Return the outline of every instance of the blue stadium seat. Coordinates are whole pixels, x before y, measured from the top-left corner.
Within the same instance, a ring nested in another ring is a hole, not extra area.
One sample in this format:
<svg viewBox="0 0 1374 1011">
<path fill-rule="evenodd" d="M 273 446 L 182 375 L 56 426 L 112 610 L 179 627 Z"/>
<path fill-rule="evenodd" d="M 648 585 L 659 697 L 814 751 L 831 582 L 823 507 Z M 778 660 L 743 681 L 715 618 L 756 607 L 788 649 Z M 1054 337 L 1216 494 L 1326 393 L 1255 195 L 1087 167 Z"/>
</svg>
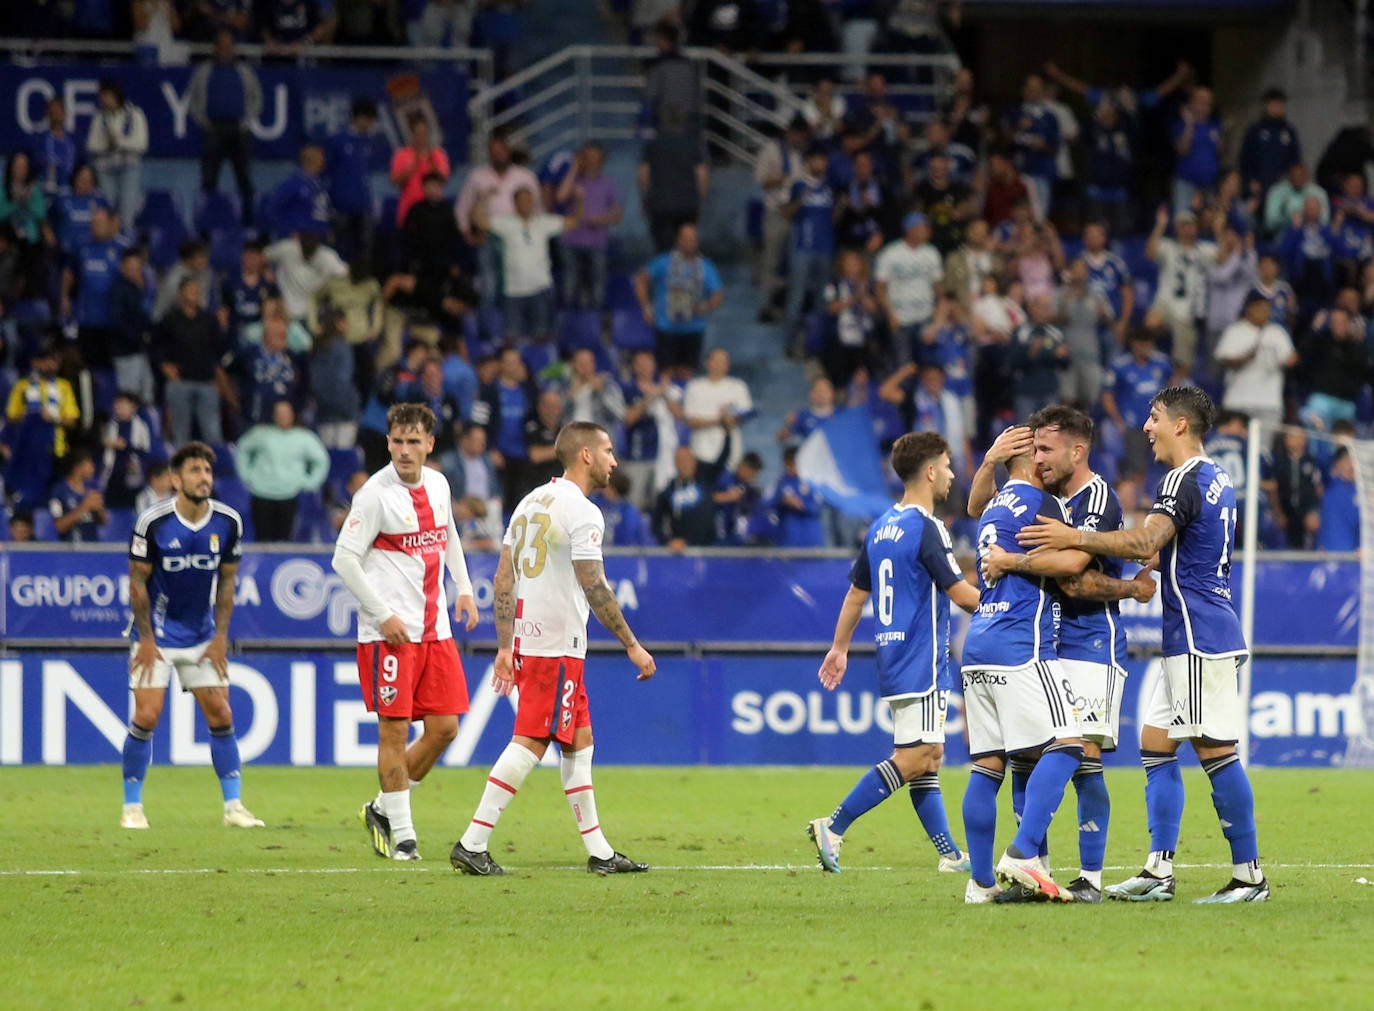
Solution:
<svg viewBox="0 0 1374 1011">
<path fill-rule="evenodd" d="M 271 192 L 261 192 L 256 195 L 254 202 L 254 216 L 253 227 L 264 242 L 268 242 L 277 237 L 274 228 L 274 210 Z"/>
<path fill-rule="evenodd" d="M 145 192 L 144 204 L 134 222 L 135 230 L 145 231 L 155 227 L 170 228 L 178 228 L 183 232 L 187 229 L 177 196 L 172 191 L 161 189 L 150 189 Z"/>
<path fill-rule="evenodd" d="M 804 344 L 806 357 L 816 357 L 820 355 L 824 347 L 827 330 L 827 323 L 826 314 L 821 312 L 811 312 L 806 315 L 804 322 Z"/>
<path fill-rule="evenodd" d="M 211 266 L 220 273 L 231 273 L 239 269 L 243 247 L 246 237 L 246 230 L 239 226 L 212 230 L 209 237 Z"/>
<path fill-rule="evenodd" d="M 250 504 L 250 495 L 240 479 L 235 476 L 217 476 L 213 496 L 220 501 L 234 509 L 241 515 L 244 526 L 244 535 L 247 540 L 253 537 Z"/>
<path fill-rule="evenodd" d="M 633 282 L 633 277 L 631 273 L 616 272 L 609 275 L 607 287 L 606 306 L 613 311 L 621 309 L 639 309 L 639 303 L 634 291 Z"/>
<path fill-rule="evenodd" d="M 763 236 L 764 206 L 762 198 L 754 197 L 749 200 L 746 209 L 746 234 L 750 240 L 756 243 L 762 242 Z"/>
<path fill-rule="evenodd" d="M 558 359 L 556 348 L 550 343 L 532 343 L 521 349 L 521 356 L 531 377 L 536 377 Z"/>
<path fill-rule="evenodd" d="M 503 310 L 494 305 L 488 304 L 482 304 L 476 313 L 479 330 L 484 341 L 490 346 L 497 347 L 502 343 L 505 337 L 505 323 Z"/>
<path fill-rule="evenodd" d="M 95 411 L 99 414 L 110 414 L 113 408 L 114 396 L 118 391 L 116 387 L 117 382 L 114 370 L 98 368 L 90 370 L 92 386 L 92 394 Z"/>
<path fill-rule="evenodd" d="M 40 506 L 33 510 L 33 535 L 35 541 L 44 542 L 54 542 L 58 540 L 58 536 L 53 517 L 45 501 Z"/>
<path fill-rule="evenodd" d="M 377 236 L 394 234 L 399 230 L 396 219 L 399 203 L 399 199 L 394 193 L 384 197 L 381 201 L 376 224 L 376 232 Z"/>
<path fill-rule="evenodd" d="M 595 349 L 601 345 L 601 314 L 599 310 L 568 310 L 561 315 L 559 331 L 559 349 L 566 357 L 573 350 L 581 348 Z"/>
<path fill-rule="evenodd" d="M 195 229 L 199 235 L 208 236 L 221 229 L 241 227 L 242 223 L 239 198 L 234 194 L 216 192 L 208 193 L 202 192 L 199 197 L 194 217 Z"/>
<path fill-rule="evenodd" d="M 300 494 L 297 503 L 297 513 L 292 533 L 292 540 L 297 543 L 321 544 L 332 541 L 332 530 L 329 524 L 328 513 L 320 493 L 307 491 Z"/>
<path fill-rule="evenodd" d="M 612 314 L 611 334 L 613 346 L 627 351 L 642 350 L 654 350 L 655 340 L 652 328 L 646 323 L 637 305 L 634 309 L 617 309 Z"/>
<path fill-rule="evenodd" d="M 346 496 L 346 486 L 348 478 L 362 467 L 361 453 L 355 449 L 329 449 L 330 469 L 324 487 L 324 491 L 327 501 L 342 501 Z"/>
<path fill-rule="evenodd" d="M 190 234 L 176 195 L 166 190 L 150 190 L 146 193 L 144 206 L 135 223 L 136 232 L 147 236 L 149 261 L 157 270 L 164 270 L 176 261 L 179 246 Z"/>
<path fill-rule="evenodd" d="M 133 508 L 107 509 L 107 522 L 100 530 L 100 540 L 105 543 L 126 543 L 131 535 L 136 517 Z"/>
</svg>

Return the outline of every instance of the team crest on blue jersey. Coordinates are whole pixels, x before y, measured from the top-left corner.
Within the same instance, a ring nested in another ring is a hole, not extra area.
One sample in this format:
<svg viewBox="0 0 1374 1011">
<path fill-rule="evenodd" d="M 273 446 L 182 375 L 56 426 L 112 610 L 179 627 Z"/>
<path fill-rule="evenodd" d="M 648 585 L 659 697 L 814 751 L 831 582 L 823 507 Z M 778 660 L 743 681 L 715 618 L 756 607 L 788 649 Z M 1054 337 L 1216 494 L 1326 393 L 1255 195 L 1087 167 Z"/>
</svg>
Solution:
<svg viewBox="0 0 1374 1011">
<path fill-rule="evenodd" d="M 220 539 L 218 534 L 211 533 L 209 537 L 209 550 L 211 554 L 218 554 L 220 550 Z"/>
</svg>

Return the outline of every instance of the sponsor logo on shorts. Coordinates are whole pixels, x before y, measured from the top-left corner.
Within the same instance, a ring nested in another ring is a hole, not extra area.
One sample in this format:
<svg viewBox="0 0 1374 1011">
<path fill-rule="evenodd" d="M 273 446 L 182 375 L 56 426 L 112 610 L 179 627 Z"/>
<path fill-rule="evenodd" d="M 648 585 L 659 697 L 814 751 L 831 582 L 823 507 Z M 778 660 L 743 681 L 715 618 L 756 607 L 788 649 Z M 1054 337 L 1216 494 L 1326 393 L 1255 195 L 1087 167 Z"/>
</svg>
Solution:
<svg viewBox="0 0 1374 1011">
<path fill-rule="evenodd" d="M 379 691 L 380 702 L 384 705 L 389 706 L 394 702 L 398 694 L 398 689 L 393 685 L 383 685 Z"/>
<path fill-rule="evenodd" d="M 963 673 L 963 683 L 966 688 L 974 685 L 1007 686 L 1007 678 L 1006 674 L 981 671 Z"/>
</svg>

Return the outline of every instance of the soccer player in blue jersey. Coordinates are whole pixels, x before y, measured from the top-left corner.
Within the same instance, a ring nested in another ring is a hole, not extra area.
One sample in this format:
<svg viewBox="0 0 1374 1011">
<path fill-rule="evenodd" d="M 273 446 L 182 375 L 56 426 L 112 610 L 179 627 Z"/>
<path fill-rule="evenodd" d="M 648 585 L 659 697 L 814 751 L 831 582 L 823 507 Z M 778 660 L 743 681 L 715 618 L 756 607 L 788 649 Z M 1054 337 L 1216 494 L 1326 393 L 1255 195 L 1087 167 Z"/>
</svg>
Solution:
<svg viewBox="0 0 1374 1011">
<path fill-rule="evenodd" d="M 135 709 L 123 749 L 124 803 L 121 827 L 144 830 L 150 827 L 142 806 L 142 788 L 151 757 L 151 740 L 161 714 L 173 669 L 183 689 L 193 694 L 208 722 L 212 763 L 222 788 L 224 825 L 236 827 L 263 827 L 263 823 L 244 807 L 240 798 L 240 758 L 229 700 L 227 646 L 228 629 L 234 603 L 235 579 L 241 553 L 242 521 L 237 511 L 212 498 L 214 453 L 207 444 L 191 441 L 177 450 L 170 462 L 176 496 L 153 506 L 137 518 L 130 543 L 130 601 L 135 642 L 131 645 L 129 669 Z"/>
<path fill-rule="evenodd" d="M 962 807 L 972 870 L 964 901 L 977 904 L 995 900 L 998 881 L 1010 887 L 1013 882 L 1034 893 L 1069 902 L 1073 898 L 1053 881 L 1039 860 L 1039 848 L 1065 787 L 1079 767 L 1083 752 L 1078 713 L 1064 682 L 1055 647 L 1055 608 L 1049 579 L 1016 575 L 989 582 L 980 572 L 981 595 L 966 637 L 962 660 L 962 675 L 972 768 Z M 978 550 L 981 559 L 995 546 L 1016 551 L 1016 533 L 1042 516 L 1062 521 L 1066 516 L 1058 500 L 1032 481 L 1034 474 L 1031 453 L 1024 451 L 1007 459 L 1008 480 L 990 500 L 979 518 Z M 996 822 L 996 798 L 1005 775 L 1008 756 L 1027 757 L 1041 755 L 1027 784 L 1025 807 L 1017 836 L 994 870 L 993 850 Z"/>
<path fill-rule="evenodd" d="M 978 602 L 977 590 L 963 578 L 943 522 L 934 515 L 935 506 L 946 499 L 954 478 L 947 443 L 937 432 L 907 433 L 893 443 L 891 465 L 905 486 L 902 499 L 872 524 L 850 573 L 851 584 L 840 610 L 832 645 L 819 670 L 819 680 L 830 691 L 838 687 L 846 672 L 850 643 L 868 599 L 876 593 L 874 612 L 879 688 L 892 713 L 895 746 L 891 756 L 864 774 L 830 817 L 814 819 L 807 828 L 824 871 L 840 872 L 839 855 L 844 836 L 852 822 L 908 783 L 913 808 L 939 854 L 939 871 L 967 871 L 967 862 L 950 833 L 938 779 L 949 690 L 949 601 L 971 612 Z"/>
<path fill-rule="evenodd" d="M 1236 672 L 1249 656 L 1231 598 L 1229 579 L 1237 514 L 1230 477 L 1202 452 L 1202 443 L 1216 411 L 1211 399 L 1197 387 L 1173 387 L 1157 394 L 1144 428 L 1158 461 L 1173 468 L 1160 483 L 1155 503 L 1142 528 L 1111 532 L 1080 530 L 1060 524 L 1039 524 L 1023 531 L 1019 540 L 1028 547 L 1076 548 L 1101 556 L 1150 559 L 1158 552 L 1163 585 L 1163 674 L 1142 717 L 1141 751 L 1146 773 L 1146 800 L 1152 848 L 1142 872 L 1105 890 L 1109 898 L 1134 901 L 1170 901 L 1176 892 L 1173 865 L 1184 801 L 1184 788 L 1176 754 L 1182 742 L 1190 742 L 1210 780 L 1212 801 L 1232 853 L 1232 879 L 1214 894 L 1196 901 L 1207 903 L 1265 901 L 1270 889 L 1260 867 L 1252 788 L 1235 748 L 1244 719 Z"/>
<path fill-rule="evenodd" d="M 1100 559 L 1078 549 L 1030 554 L 1008 552 L 993 544 L 984 554 L 981 567 L 991 582 L 1011 573 L 1055 577 L 1062 597 L 1057 653 L 1063 673 L 1083 725 L 1084 758 L 1073 778 L 1078 798 L 1080 873 L 1066 888 L 1078 902 L 1101 902 L 1101 879 L 1110 815 L 1110 800 L 1103 775 L 1102 754 L 1117 747 L 1121 700 L 1125 683 L 1126 636 L 1119 622 L 1119 600 L 1128 597 L 1148 603 L 1157 589 L 1147 567 L 1132 580 L 1122 580 L 1122 563 L 1116 559 Z M 1040 482 L 1062 501 L 1073 525 L 1081 530 L 1120 531 L 1124 517 L 1119 499 L 1109 484 L 1087 466 L 1093 431 L 1092 420 L 1080 410 L 1056 404 L 1033 414 L 1027 422 L 1033 438 L 1033 462 Z M 1014 787 L 1018 762 L 1012 760 Z"/>
</svg>

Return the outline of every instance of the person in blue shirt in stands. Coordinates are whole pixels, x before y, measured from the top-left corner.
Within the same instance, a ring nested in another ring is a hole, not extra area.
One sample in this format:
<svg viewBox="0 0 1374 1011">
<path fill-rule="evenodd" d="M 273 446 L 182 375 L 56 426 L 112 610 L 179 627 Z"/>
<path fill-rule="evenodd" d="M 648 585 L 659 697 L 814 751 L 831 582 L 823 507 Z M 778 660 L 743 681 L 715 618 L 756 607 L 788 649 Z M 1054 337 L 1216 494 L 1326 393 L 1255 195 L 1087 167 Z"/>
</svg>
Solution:
<svg viewBox="0 0 1374 1011">
<path fill-rule="evenodd" d="M 323 177 L 326 162 L 324 150 L 314 142 L 303 144 L 299 151 L 299 168 L 275 188 L 271 198 L 271 230 L 277 236 L 311 232 L 319 235 L 328 235 L 330 226 L 331 202 Z"/>
<path fill-rule="evenodd" d="M 788 288 L 784 321 L 784 339 L 789 355 L 796 356 L 801 352 L 798 338 L 804 303 L 808 294 L 813 295 L 819 306 L 819 297 L 830 277 L 835 248 L 835 222 L 842 207 L 827 176 L 828 153 L 823 145 L 816 144 L 807 152 L 802 178 L 793 183 L 788 202 L 781 210 L 792 222 L 792 239 L 789 252 Z"/>
<path fill-rule="evenodd" d="M 254 193 L 250 165 L 252 146 L 252 125 L 259 119 L 262 109 L 262 88 L 256 73 L 248 64 L 237 60 L 235 53 L 236 32 L 242 33 L 248 25 L 229 26 L 238 22 L 236 12 L 226 9 L 226 0 L 210 0 L 215 9 L 210 16 L 224 26 L 215 32 L 213 59 L 200 64 L 192 74 L 187 91 L 188 113 L 203 132 L 201 160 L 201 190 L 207 193 L 217 192 L 220 171 L 226 158 L 230 162 L 242 204 L 241 214 L 244 226 L 252 225 Z"/>
<path fill-rule="evenodd" d="M 377 105 L 372 99 L 356 97 L 352 103 L 349 127 L 328 139 L 327 166 L 329 181 L 329 195 L 335 218 L 335 248 L 348 263 L 358 257 L 370 263 L 373 237 L 373 196 L 370 183 L 371 166 L 376 146 L 374 131 L 377 120 Z"/>
<path fill-rule="evenodd" d="M 67 129 L 67 114 L 65 104 L 61 98 L 54 97 L 48 101 L 47 109 L 48 129 L 40 134 L 34 146 L 33 159 L 35 174 L 43 191 L 51 200 L 60 194 L 71 178 L 77 166 L 79 152 L 74 138 Z"/>
<path fill-rule="evenodd" d="M 872 596 L 879 693 L 890 708 L 895 745 L 891 756 L 865 773 L 829 817 L 815 819 L 806 827 L 824 871 L 840 873 L 840 849 L 852 823 L 906 785 L 916 814 L 939 854 L 939 871 L 967 871 L 968 861 L 952 839 L 938 778 L 945 737 L 945 720 L 952 681 L 949 666 L 949 604 L 971 611 L 978 605 L 978 591 L 963 577 L 945 526 L 933 512 L 947 497 L 954 480 L 946 441 L 936 433 L 906 433 L 894 443 L 890 463 L 904 487 L 902 499 L 871 525 L 849 574 L 849 586 L 837 619 L 832 644 L 819 669 L 818 678 L 826 690 L 836 690 L 846 675 L 851 639 Z"/>
<path fill-rule="evenodd" d="M 142 802 L 143 785 L 152 756 L 151 741 L 161 715 L 173 669 L 183 689 L 192 693 L 206 718 L 210 739 L 210 758 L 222 790 L 224 825 L 234 827 L 264 826 L 241 802 L 241 764 L 229 698 L 228 634 L 242 545 L 242 519 L 235 510 L 211 498 L 215 454 L 207 444 L 192 441 L 180 447 L 169 462 L 177 495 L 155 505 L 137 518 L 129 547 L 129 600 L 133 638 L 129 653 L 129 685 L 133 695 L 133 712 L 123 750 L 124 801 L 121 828 L 149 829 Z"/>
<path fill-rule="evenodd" d="M 1205 194 L 1214 187 L 1220 174 L 1220 159 L 1223 142 L 1222 124 L 1214 112 L 1214 97 L 1210 88 L 1195 87 L 1171 128 L 1171 134 L 1177 158 L 1172 193 L 1173 214 L 1195 211 L 1194 198 L 1199 193 Z"/>
<path fill-rule="evenodd" d="M 778 546 L 792 548 L 820 548 L 826 545 L 823 521 L 825 502 L 818 489 L 798 473 L 796 457 L 798 451 L 796 446 L 786 446 L 782 456 L 784 472 L 778 481 L 770 498 L 769 507 L 778 517 Z"/>
<path fill-rule="evenodd" d="M 1111 361 L 1105 374 L 1101 399 L 1103 411 L 1125 439 L 1125 473 L 1135 475 L 1146 474 L 1151 460 L 1150 446 L 1142 428 L 1149 415 L 1151 402 L 1155 393 L 1166 384 L 1173 371 L 1173 366 L 1168 356 L 1157 350 L 1153 331 L 1143 326 L 1131 330 L 1129 351 L 1118 354 Z"/>
<path fill-rule="evenodd" d="M 1348 449 L 1343 446 L 1336 450 L 1331 462 L 1320 510 L 1320 522 L 1315 545 L 1317 550 L 1328 552 L 1346 552 L 1359 550 L 1361 541 L 1361 515 L 1355 478 L 1354 461 Z"/>
<path fill-rule="evenodd" d="M 74 253 L 91 240 L 91 221 L 95 208 L 100 207 L 110 210 L 110 204 L 103 194 L 98 191 L 95 170 L 89 164 L 82 164 L 70 174 L 70 185 L 65 192 L 54 197 L 50 212 L 61 250 Z"/>
<path fill-rule="evenodd" d="M 1056 162 L 1061 141 L 1058 118 L 1046 101 L 1044 81 L 1038 74 L 1029 74 L 1024 81 L 1021 104 L 1013 108 L 1007 116 L 1006 128 L 1015 147 L 1017 168 L 1035 189 L 1037 220 L 1044 220 L 1050 214 L 1052 188 L 1057 176 Z"/>
<path fill-rule="evenodd" d="M 218 312 L 218 318 L 222 329 L 237 343 L 244 343 L 244 332 L 246 328 L 263 322 L 265 304 L 268 300 L 280 298 L 280 292 L 271 268 L 265 264 L 263 241 L 255 240 L 246 241 L 241 250 L 239 269 L 226 273 L 222 284 Z"/>
<path fill-rule="evenodd" d="M 643 512 L 628 498 L 631 488 L 630 477 L 617 470 L 612 472 L 607 486 L 591 496 L 590 501 L 600 509 L 605 521 L 604 545 L 610 547 L 633 547 L 652 546 L 656 544 Z"/>
<path fill-rule="evenodd" d="M 1108 898 L 1135 901 L 1171 901 L 1175 896 L 1174 861 L 1184 803 L 1184 786 L 1177 753 L 1182 743 L 1190 742 L 1210 780 L 1212 801 L 1232 856 L 1232 879 L 1212 895 L 1196 900 L 1203 903 L 1259 902 L 1269 898 L 1269 886 L 1260 866 L 1252 787 L 1235 749 L 1245 717 L 1236 674 L 1250 656 L 1231 595 L 1230 572 L 1238 514 L 1230 476 L 1203 453 L 1202 443 L 1215 415 L 1215 407 L 1204 391 L 1192 386 L 1163 389 L 1155 396 L 1145 428 L 1158 460 L 1173 468 L 1159 485 L 1156 500 L 1142 527 L 1112 532 L 1080 530 L 1062 523 L 1040 523 L 1023 530 L 1017 539 L 1026 548 L 1075 548 L 1097 555 L 1152 560 L 1158 555 L 1163 601 L 1162 674 L 1141 714 L 1141 753 L 1146 772 L 1146 804 L 1151 842 L 1144 868 L 1133 877 L 1104 889 Z"/>
<path fill-rule="evenodd" d="M 117 239 L 118 217 L 107 208 L 97 206 L 91 214 L 91 239 L 76 251 L 62 278 L 63 313 L 73 313 L 78 327 L 78 340 L 83 360 L 88 367 L 110 367 L 113 335 L 111 293 L 119 273 L 119 263 L 124 247 Z"/>
<path fill-rule="evenodd" d="M 49 498 L 49 507 L 59 540 L 66 543 L 96 543 L 99 539 L 99 528 L 107 519 L 103 494 L 96 482 L 96 468 L 90 452 L 78 448 L 69 456 L 67 477 L 53 485 Z"/>
</svg>

